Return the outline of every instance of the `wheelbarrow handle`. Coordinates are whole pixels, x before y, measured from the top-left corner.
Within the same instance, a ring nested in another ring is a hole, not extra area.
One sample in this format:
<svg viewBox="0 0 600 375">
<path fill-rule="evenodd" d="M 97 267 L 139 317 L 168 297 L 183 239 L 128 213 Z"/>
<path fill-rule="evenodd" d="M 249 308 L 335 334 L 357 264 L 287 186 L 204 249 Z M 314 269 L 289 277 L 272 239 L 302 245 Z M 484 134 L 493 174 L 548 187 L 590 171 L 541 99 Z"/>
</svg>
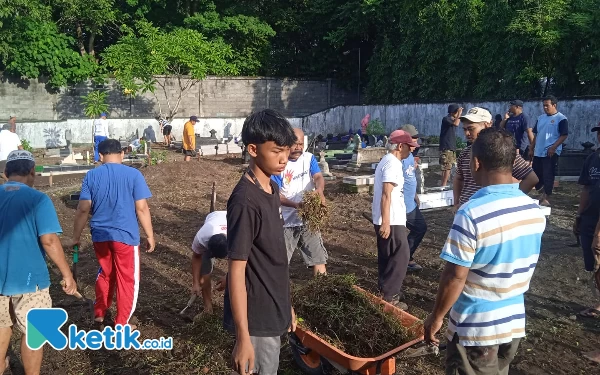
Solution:
<svg viewBox="0 0 600 375">
<path fill-rule="evenodd" d="M 77 245 L 73 245 L 73 262 L 74 264 L 78 263 L 79 250 L 79 246 Z"/>
<path fill-rule="evenodd" d="M 440 351 L 446 350 L 447 346 L 446 344 L 437 345 L 431 344 L 427 344 L 423 341 L 419 342 L 401 352 L 400 355 L 396 358 L 401 359 L 412 358 L 424 356 L 432 354 L 438 356 Z"/>
</svg>

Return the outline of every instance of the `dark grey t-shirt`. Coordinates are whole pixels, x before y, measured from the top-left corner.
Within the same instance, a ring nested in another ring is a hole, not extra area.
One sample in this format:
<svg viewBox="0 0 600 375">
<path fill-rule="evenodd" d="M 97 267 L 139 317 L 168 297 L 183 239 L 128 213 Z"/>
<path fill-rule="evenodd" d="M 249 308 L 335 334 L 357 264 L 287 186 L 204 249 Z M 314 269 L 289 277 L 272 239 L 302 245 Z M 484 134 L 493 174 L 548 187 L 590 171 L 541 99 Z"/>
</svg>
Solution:
<svg viewBox="0 0 600 375">
<path fill-rule="evenodd" d="M 249 332 L 251 336 L 266 337 L 280 336 L 286 332 L 291 322 L 291 306 L 289 269 L 283 228 L 284 222 L 282 217 L 279 190 L 276 184 L 271 180 L 273 194 L 266 193 L 244 176 L 234 189 L 227 203 L 227 227 L 228 253 L 230 259 L 247 261 L 246 272 L 247 310 Z M 229 282 L 225 288 L 224 309 L 224 327 L 233 333 L 235 329 L 229 296 Z"/>
<path fill-rule="evenodd" d="M 581 173 L 578 182 L 581 185 L 591 187 L 588 206 L 584 210 L 581 215 L 582 219 L 581 228 L 582 233 L 589 235 L 593 235 L 600 216 L 600 149 L 587 157 L 583 165 Z"/>
<path fill-rule="evenodd" d="M 440 134 L 440 141 L 439 150 L 442 151 L 452 150 L 452 151 L 456 150 L 456 126 L 454 126 L 454 120 L 452 116 L 448 115 L 442 119 Z"/>
</svg>

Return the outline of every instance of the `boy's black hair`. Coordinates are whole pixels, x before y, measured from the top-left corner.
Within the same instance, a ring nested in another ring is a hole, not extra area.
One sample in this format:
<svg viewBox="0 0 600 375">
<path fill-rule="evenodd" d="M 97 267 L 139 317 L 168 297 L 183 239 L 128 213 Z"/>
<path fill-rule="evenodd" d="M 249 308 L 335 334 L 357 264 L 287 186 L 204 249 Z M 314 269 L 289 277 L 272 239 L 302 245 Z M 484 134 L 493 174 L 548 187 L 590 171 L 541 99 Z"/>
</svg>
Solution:
<svg viewBox="0 0 600 375">
<path fill-rule="evenodd" d="M 252 144 L 262 144 L 269 141 L 273 141 L 277 145 L 291 147 L 296 143 L 297 139 L 292 127 L 285 117 L 276 111 L 269 109 L 265 109 L 254 113 L 247 117 L 243 125 L 242 134 L 242 141 L 245 145 Z"/>
<path fill-rule="evenodd" d="M 0 172 L 4 172 L 6 177 L 8 178 L 14 175 L 24 177 L 30 174 L 32 169 L 35 168 L 35 162 L 28 160 L 20 159 L 22 160 L 13 160 L 7 163 L 4 171 L 0 171 Z"/>
<path fill-rule="evenodd" d="M 214 234 L 209 240 L 207 244 L 207 251 L 209 251 L 211 258 L 215 258 L 222 259 L 226 257 L 228 253 L 227 242 L 227 238 L 225 234 Z"/>
<path fill-rule="evenodd" d="M 98 150 L 99 154 L 105 155 L 114 154 L 120 154 L 122 151 L 121 143 L 118 140 L 114 139 L 107 139 L 101 142 L 100 142 L 98 146 Z"/>
<path fill-rule="evenodd" d="M 512 171 L 513 166 L 516 156 L 516 147 L 513 135 L 504 129 L 492 128 L 486 128 L 480 132 L 472 147 L 472 158 L 477 158 L 480 164 L 488 171 Z"/>
<path fill-rule="evenodd" d="M 549 95 L 545 97 L 544 96 L 543 101 L 550 101 L 552 105 L 556 105 L 558 104 L 558 100 L 555 96 L 551 95 Z"/>
</svg>

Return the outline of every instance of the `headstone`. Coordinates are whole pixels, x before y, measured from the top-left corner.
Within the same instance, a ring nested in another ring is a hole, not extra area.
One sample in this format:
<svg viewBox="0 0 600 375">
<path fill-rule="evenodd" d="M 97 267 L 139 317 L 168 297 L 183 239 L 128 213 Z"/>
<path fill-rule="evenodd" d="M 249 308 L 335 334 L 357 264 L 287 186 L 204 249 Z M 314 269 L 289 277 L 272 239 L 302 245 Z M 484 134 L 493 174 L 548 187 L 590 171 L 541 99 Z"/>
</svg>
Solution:
<svg viewBox="0 0 600 375">
<path fill-rule="evenodd" d="M 76 158 L 74 153 L 71 153 L 60 162 L 61 165 L 66 164 L 77 164 Z"/>
<path fill-rule="evenodd" d="M 65 134 L 66 146 L 70 153 L 72 153 L 72 143 L 71 145 L 72 139 L 72 133 L 71 129 L 67 129 L 66 131 L 65 129 Z"/>
<path fill-rule="evenodd" d="M 320 153 L 320 160 L 318 164 L 322 174 L 326 181 L 327 180 L 334 180 L 335 176 L 330 172 L 328 163 L 325 159 L 325 154 L 322 150 Z"/>
<path fill-rule="evenodd" d="M 362 148 L 362 143 L 359 135 L 357 134 L 355 134 L 353 138 L 354 148 L 354 150 L 358 150 L 358 149 Z"/>
<path fill-rule="evenodd" d="M 389 140 L 388 141 L 388 136 L 384 136 L 383 139 L 383 147 L 387 147 Z"/>
<path fill-rule="evenodd" d="M 425 187 L 424 174 L 421 169 L 421 165 L 417 165 L 417 168 L 415 169 L 415 173 L 417 184 L 417 193 L 420 194 L 424 194 L 425 192 Z"/>
<path fill-rule="evenodd" d="M 368 145 L 371 146 L 375 146 L 377 142 L 377 138 L 373 135 L 369 135 L 368 138 Z"/>
<path fill-rule="evenodd" d="M 210 132 L 210 137 L 216 139 L 216 135 L 217 131 L 213 129 L 211 129 Z"/>
</svg>

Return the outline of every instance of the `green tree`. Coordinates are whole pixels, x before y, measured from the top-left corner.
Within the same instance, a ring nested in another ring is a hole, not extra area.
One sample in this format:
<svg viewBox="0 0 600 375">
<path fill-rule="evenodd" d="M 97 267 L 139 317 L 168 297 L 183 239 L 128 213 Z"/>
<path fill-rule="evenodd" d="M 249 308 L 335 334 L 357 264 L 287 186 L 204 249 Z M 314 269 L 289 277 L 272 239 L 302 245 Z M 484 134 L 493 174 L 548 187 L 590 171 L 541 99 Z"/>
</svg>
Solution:
<svg viewBox="0 0 600 375">
<path fill-rule="evenodd" d="M 194 30 L 178 28 L 170 32 L 164 32 L 147 22 L 138 22 L 135 29 L 124 27 L 125 35 L 115 44 L 108 47 L 102 55 L 103 63 L 123 87 L 126 94 L 134 95 L 145 92 L 153 93 L 159 106 L 161 116 L 163 111 L 156 88 L 160 88 L 160 95 L 167 103 L 168 111 L 165 115 L 169 120 L 177 114 L 183 95 L 200 81 L 208 75 L 224 75 L 237 74 L 238 68 L 232 63 L 233 57 L 231 47 L 221 41 L 207 41 L 203 35 Z M 173 86 L 177 91 L 175 102 L 170 101 L 171 93 Z"/>
<path fill-rule="evenodd" d="M 50 8 L 39 1 L 31 0 L 2 0 L 0 3 L 0 61 L 5 61 L 12 52 L 16 46 L 14 40 L 15 36 L 19 35 L 18 23 L 22 17 L 27 17 L 34 20 L 41 21 L 49 20 L 50 14 Z"/>
<path fill-rule="evenodd" d="M 106 101 L 107 99 L 107 92 L 94 90 L 86 95 L 81 97 L 84 105 L 84 113 L 87 117 L 92 118 L 97 118 L 102 112 L 107 113 L 109 108 Z"/>
<path fill-rule="evenodd" d="M 31 79 L 43 76 L 47 78 L 50 85 L 55 88 L 83 81 L 95 75 L 97 71 L 95 62 L 86 56 L 80 56 L 74 49 L 74 39 L 59 32 L 55 24 L 51 22 L 41 22 L 31 19 L 20 19 L 16 27 L 21 32 L 14 36 L 12 43 L 15 47 L 6 59 L 6 72 Z"/>
</svg>

